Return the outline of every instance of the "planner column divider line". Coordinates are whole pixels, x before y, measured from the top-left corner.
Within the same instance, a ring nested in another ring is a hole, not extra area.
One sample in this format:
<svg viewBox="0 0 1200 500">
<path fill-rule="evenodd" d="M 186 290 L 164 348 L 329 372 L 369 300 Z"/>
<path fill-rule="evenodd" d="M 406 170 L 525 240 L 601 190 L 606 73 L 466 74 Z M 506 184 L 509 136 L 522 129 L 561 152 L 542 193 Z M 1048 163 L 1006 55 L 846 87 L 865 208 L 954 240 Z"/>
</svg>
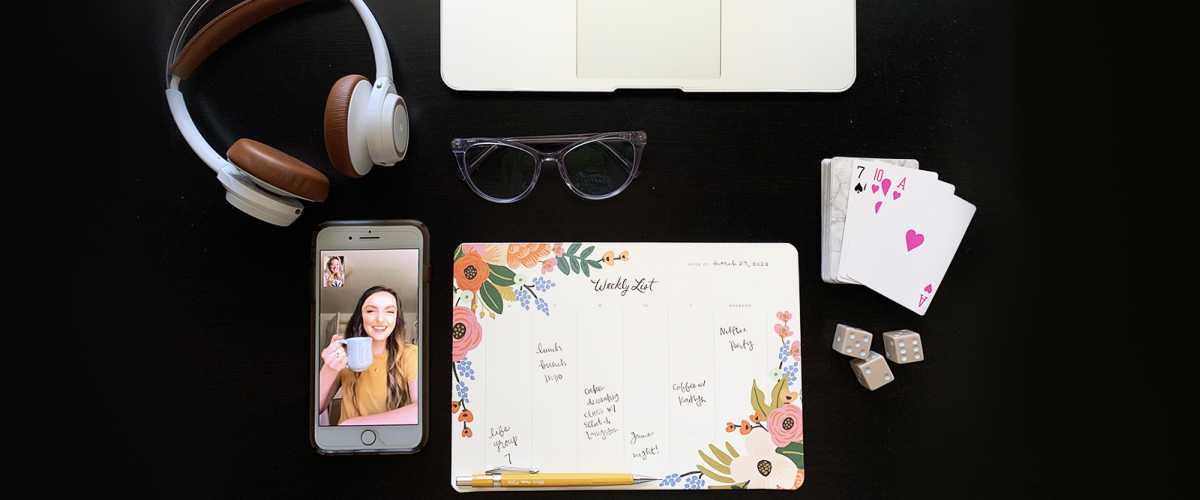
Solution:
<svg viewBox="0 0 1200 500">
<path fill-rule="evenodd" d="M 533 409 L 533 355 L 529 354 L 529 382 L 529 408 Z M 534 461 L 533 446 L 539 439 L 529 439 L 529 462 L 526 466 L 533 466 Z M 529 314 L 529 347 L 533 348 L 533 319 L 535 318 L 533 314 Z M 533 411 L 529 411 L 529 433 L 533 434 Z M 547 302 L 546 309 L 551 309 Z M 527 350 L 526 353 L 533 353 Z M 531 434 L 529 438 L 534 438 Z"/>
<path fill-rule="evenodd" d="M 578 399 L 580 374 L 579 359 L 580 344 L 579 341 L 579 318 L 578 311 L 580 310 L 579 306 L 576 306 L 576 342 L 575 346 L 576 354 L 576 363 L 575 367 L 576 375 L 576 391 L 574 391 L 576 406 L 576 419 L 579 414 Z M 579 456 L 580 442 L 577 435 L 576 456 L 576 469 L 578 472 L 579 466 Z"/>
</svg>

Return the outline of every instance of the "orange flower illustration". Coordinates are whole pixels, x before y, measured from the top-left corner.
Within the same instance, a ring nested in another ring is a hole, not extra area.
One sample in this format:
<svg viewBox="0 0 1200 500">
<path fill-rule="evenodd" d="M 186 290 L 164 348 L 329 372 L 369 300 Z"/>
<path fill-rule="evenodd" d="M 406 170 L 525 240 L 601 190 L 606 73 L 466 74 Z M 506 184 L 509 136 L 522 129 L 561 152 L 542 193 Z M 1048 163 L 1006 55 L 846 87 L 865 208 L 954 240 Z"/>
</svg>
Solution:
<svg viewBox="0 0 1200 500">
<path fill-rule="evenodd" d="M 622 251 L 617 258 L 618 259 L 622 261 L 628 261 L 629 259 L 629 255 L 628 251 Z"/>
<path fill-rule="evenodd" d="M 460 408 L 460 403 L 457 401 L 453 401 L 452 404 L 452 414 L 457 414 Z"/>
<path fill-rule="evenodd" d="M 778 400 L 783 402 L 783 404 L 791 403 L 793 401 L 798 397 L 798 393 L 790 390 L 786 385 L 779 391 Z"/>
<path fill-rule="evenodd" d="M 803 484 L 805 476 L 804 469 L 798 469 L 797 472 L 796 479 L 794 484 L 793 489 L 799 488 Z"/>
<path fill-rule="evenodd" d="M 761 412 L 757 411 L 754 414 L 749 417 L 751 422 L 756 423 L 760 423 L 761 421 Z"/>
<path fill-rule="evenodd" d="M 751 430 L 751 425 L 746 420 L 742 420 L 741 425 L 739 432 L 743 435 L 749 434 Z"/>
<path fill-rule="evenodd" d="M 548 244 L 509 244 L 507 251 L 507 261 L 508 267 L 515 269 L 520 267 L 533 268 L 538 267 L 542 259 L 551 254 L 551 246 Z"/>
<path fill-rule="evenodd" d="M 463 436 L 461 437 L 466 437 L 468 438 L 473 436 L 473 432 L 468 428 L 464 428 L 461 434 Z"/>
<path fill-rule="evenodd" d="M 478 253 L 471 252 L 465 254 L 454 262 L 454 277 L 460 289 L 477 292 L 485 281 L 488 279 L 490 272 L 487 265 Z"/>
<path fill-rule="evenodd" d="M 614 265 L 614 261 L 615 255 L 613 251 L 609 251 L 602 255 L 601 262 L 610 266 Z"/>
<path fill-rule="evenodd" d="M 738 426 L 731 422 L 727 422 L 726 432 L 733 432 L 736 428 L 737 430 Z"/>
<path fill-rule="evenodd" d="M 473 414 L 468 410 L 464 409 L 461 413 L 456 419 L 460 422 L 473 422 Z"/>
</svg>

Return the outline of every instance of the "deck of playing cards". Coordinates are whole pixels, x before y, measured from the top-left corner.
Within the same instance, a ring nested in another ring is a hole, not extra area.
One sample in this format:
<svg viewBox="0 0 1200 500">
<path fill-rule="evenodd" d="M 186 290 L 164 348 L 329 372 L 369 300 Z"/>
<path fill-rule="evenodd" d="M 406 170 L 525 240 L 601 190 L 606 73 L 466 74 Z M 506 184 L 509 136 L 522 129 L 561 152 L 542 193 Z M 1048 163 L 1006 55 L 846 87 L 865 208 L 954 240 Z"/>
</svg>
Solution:
<svg viewBox="0 0 1200 500">
<path fill-rule="evenodd" d="M 836 157 L 822 161 L 822 279 L 828 283 L 864 285 L 921 315 L 925 314 L 953 258 L 976 209 L 973 205 L 954 195 L 954 186 L 939 180 L 937 173 L 920 170 L 917 160 Z"/>
</svg>

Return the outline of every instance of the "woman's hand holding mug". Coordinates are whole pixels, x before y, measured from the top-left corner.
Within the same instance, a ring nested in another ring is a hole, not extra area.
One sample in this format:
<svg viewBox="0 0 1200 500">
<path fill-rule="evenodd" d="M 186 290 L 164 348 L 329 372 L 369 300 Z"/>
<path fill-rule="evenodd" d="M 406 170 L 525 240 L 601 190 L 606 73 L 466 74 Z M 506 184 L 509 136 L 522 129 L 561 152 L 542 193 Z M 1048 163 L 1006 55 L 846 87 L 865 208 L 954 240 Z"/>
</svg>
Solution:
<svg viewBox="0 0 1200 500">
<path fill-rule="evenodd" d="M 322 352 L 321 356 L 325 364 L 325 367 L 329 368 L 335 372 L 339 372 L 347 366 L 348 360 L 347 353 L 340 342 L 343 337 L 335 334 L 330 343 Z"/>
</svg>

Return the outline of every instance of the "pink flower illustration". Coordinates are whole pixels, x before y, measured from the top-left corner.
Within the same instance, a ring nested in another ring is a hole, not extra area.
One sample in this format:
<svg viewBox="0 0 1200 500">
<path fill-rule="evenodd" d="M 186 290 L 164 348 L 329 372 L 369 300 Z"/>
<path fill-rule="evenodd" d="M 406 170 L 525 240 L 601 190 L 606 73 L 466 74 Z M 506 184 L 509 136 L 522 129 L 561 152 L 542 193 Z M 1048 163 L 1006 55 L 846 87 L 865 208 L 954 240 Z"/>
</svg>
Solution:
<svg viewBox="0 0 1200 500">
<path fill-rule="evenodd" d="M 561 258 L 565 250 L 562 243 L 555 243 L 552 247 L 551 251 L 554 253 L 555 257 Z"/>
<path fill-rule="evenodd" d="M 542 263 L 542 275 L 546 274 L 547 272 L 551 272 L 556 267 L 558 262 L 556 258 L 550 257 Z"/>
<path fill-rule="evenodd" d="M 786 325 L 777 324 L 774 328 L 776 334 L 783 338 L 792 336 L 794 332 L 789 329 Z"/>
<path fill-rule="evenodd" d="M 462 244 L 461 249 L 464 254 L 469 253 L 477 253 L 483 255 L 487 250 L 487 244 Z"/>
<path fill-rule="evenodd" d="M 781 321 L 785 322 L 785 323 L 789 321 L 792 317 L 791 313 L 787 311 L 777 312 L 777 318 Z"/>
<path fill-rule="evenodd" d="M 771 412 L 767 419 L 766 427 L 775 445 L 779 447 L 786 447 L 789 443 L 803 440 L 802 412 L 798 406 L 791 404 L 785 404 Z"/>
<path fill-rule="evenodd" d="M 789 351 L 791 355 L 795 361 L 800 361 L 801 353 L 801 346 L 799 341 L 793 341 L 790 347 Z"/>
<path fill-rule="evenodd" d="M 471 309 L 461 306 L 453 309 L 452 333 L 453 335 L 452 358 L 455 362 L 461 361 L 467 354 L 471 350 L 478 346 L 482 338 L 482 330 Z"/>
</svg>

